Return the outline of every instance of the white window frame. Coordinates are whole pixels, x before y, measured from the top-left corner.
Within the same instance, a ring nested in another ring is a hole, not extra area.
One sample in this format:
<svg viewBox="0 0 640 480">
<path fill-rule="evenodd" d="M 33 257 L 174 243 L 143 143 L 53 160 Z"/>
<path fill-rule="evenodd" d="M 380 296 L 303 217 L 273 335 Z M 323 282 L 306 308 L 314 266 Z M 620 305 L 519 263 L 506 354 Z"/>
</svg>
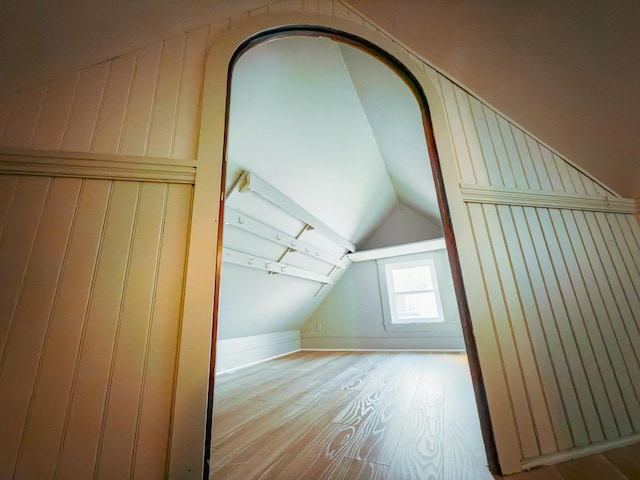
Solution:
<svg viewBox="0 0 640 480">
<path fill-rule="evenodd" d="M 392 324 L 397 325 L 403 324 L 430 323 L 441 323 L 445 321 L 441 302 L 435 263 L 432 258 L 420 259 L 410 261 L 392 262 L 385 263 L 384 267 L 387 296 L 387 300 L 389 304 L 389 311 Z M 435 297 L 437 316 L 433 317 L 417 317 L 409 319 L 403 319 L 399 317 L 396 306 L 396 297 L 413 293 L 433 293 Z M 393 280 L 393 272 L 397 270 L 418 267 L 425 266 L 429 267 L 432 285 L 432 289 L 409 291 L 398 291 Z"/>
<path fill-rule="evenodd" d="M 379 285 L 383 314 L 383 326 L 386 332 L 407 333 L 420 333 L 442 335 L 456 334 L 459 329 L 457 313 L 452 311 L 451 305 L 443 305 L 452 302 L 448 297 L 444 303 L 440 287 L 445 279 L 441 276 L 447 273 L 443 269 L 442 262 L 446 261 L 446 250 L 441 249 L 422 253 L 403 255 L 377 259 Z M 393 291 L 389 289 L 390 273 L 393 269 L 386 266 L 400 265 L 404 266 L 427 264 L 432 267 L 432 274 L 435 278 L 434 287 L 439 315 L 437 319 L 430 318 L 425 321 L 394 321 L 394 316 L 391 298 Z M 457 306 L 453 299 L 453 307 Z M 450 292 L 450 296 L 455 294 Z"/>
</svg>

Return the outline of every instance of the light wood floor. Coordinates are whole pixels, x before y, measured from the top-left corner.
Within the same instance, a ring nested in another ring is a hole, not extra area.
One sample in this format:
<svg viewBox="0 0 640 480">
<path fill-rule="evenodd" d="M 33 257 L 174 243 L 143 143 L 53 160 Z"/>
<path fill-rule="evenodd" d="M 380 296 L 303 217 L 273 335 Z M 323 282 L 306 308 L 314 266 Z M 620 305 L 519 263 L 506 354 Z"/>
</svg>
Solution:
<svg viewBox="0 0 640 480">
<path fill-rule="evenodd" d="M 232 373 L 219 375 L 217 379 L 210 479 L 296 479 L 411 479 L 494 480 L 488 471 L 473 396 L 466 356 L 461 354 L 335 352 L 314 352 L 302 351 Z"/>
<path fill-rule="evenodd" d="M 461 354 L 418 353 L 311 352 L 303 351 L 217 377 L 210 479 L 337 480 L 407 480 L 494 480 L 488 471 L 473 397 L 466 356 Z M 640 480 L 640 444 L 503 478 L 510 480 Z"/>
</svg>

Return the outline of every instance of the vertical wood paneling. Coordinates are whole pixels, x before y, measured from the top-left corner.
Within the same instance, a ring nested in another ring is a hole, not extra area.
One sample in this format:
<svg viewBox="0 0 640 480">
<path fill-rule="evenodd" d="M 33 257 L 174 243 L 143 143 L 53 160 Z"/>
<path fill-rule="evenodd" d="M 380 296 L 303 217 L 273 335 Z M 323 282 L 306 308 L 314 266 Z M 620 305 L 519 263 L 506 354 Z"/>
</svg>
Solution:
<svg viewBox="0 0 640 480">
<path fill-rule="evenodd" d="M 567 316 L 580 353 L 581 360 L 586 367 L 586 372 L 592 394 L 595 402 L 597 418 L 600 424 L 598 431 L 602 430 L 605 438 L 615 438 L 619 436 L 615 421 L 612 414 L 610 399 L 603 383 L 602 369 L 606 364 L 598 361 L 608 362 L 608 358 L 597 359 L 594 350 L 594 339 L 590 338 L 587 328 L 588 319 L 593 313 L 588 296 L 579 294 L 584 290 L 583 282 L 567 232 L 559 210 L 550 210 L 550 224 L 554 226 L 555 238 L 550 241 L 551 227 L 546 227 L 547 242 L 554 257 L 555 270 L 560 283 L 567 311 Z"/>
<path fill-rule="evenodd" d="M 184 57 L 187 38 L 185 34 L 165 40 L 159 70 L 159 77 L 156 92 L 148 146 L 147 151 L 149 156 L 163 157 L 167 158 L 171 156 L 175 134 L 176 120 L 178 108 L 180 84 L 183 71 Z"/>
<path fill-rule="evenodd" d="M 458 87 L 453 87 L 459 114 L 465 136 L 471 162 L 471 166 L 474 172 L 475 178 L 475 183 L 482 185 L 489 185 L 490 182 L 486 167 L 478 134 L 471 109 L 470 98 L 468 94 Z"/>
<path fill-rule="evenodd" d="M 636 324 L 640 325 L 640 296 L 640 276 L 636 262 L 639 258 L 633 254 L 637 253 L 632 250 L 625 232 L 621 227 L 620 220 L 620 215 L 614 214 L 606 214 L 606 219 L 621 257 L 624 261 L 625 271 L 629 279 L 629 283 L 631 287 L 629 294 L 631 303 L 634 305 L 634 309 Z"/>
<path fill-rule="evenodd" d="M 16 478 L 54 478 L 56 464 L 73 377 L 75 363 L 82 337 L 84 321 L 86 313 L 109 193 L 110 182 L 101 180 L 85 180 L 83 184 L 74 225 L 70 235 L 68 252 L 59 285 L 46 343 L 43 348 L 37 379 L 33 392 L 29 417 L 21 444 L 21 451 L 16 470 Z"/>
<path fill-rule="evenodd" d="M 116 333 L 122 311 L 122 304 L 129 259 L 140 185 L 134 182 L 114 182 L 108 208 L 100 253 L 82 339 L 76 362 L 61 446 L 58 459 L 58 478 L 92 478 L 103 420 L 103 411 L 108 393 L 108 384 Z"/>
<path fill-rule="evenodd" d="M 99 444 L 94 478 L 127 478 L 131 468 L 135 435 L 138 403 L 143 374 L 144 357 L 153 301 L 155 294 L 158 259 L 163 222 L 166 190 L 166 185 L 158 184 L 143 184 L 141 188 L 138 208 L 128 264 L 120 316 L 115 334 L 115 342 L 111 356 L 107 389 L 107 395 L 102 422 L 101 440 Z"/>
<path fill-rule="evenodd" d="M 17 303 L 0 365 L 0 424 L 2 424 L 0 478 L 12 478 L 24 427 L 30 405 L 31 394 L 36 377 L 43 346 L 49 329 L 51 310 L 54 305 L 59 277 L 65 259 L 69 233 L 74 215 L 81 181 L 75 179 L 57 179 L 53 182 L 36 236 L 34 247 L 31 253 L 23 288 L 17 298 Z"/>
<path fill-rule="evenodd" d="M 102 103 L 91 150 L 93 152 L 114 154 L 118 152 L 123 130 L 126 112 L 135 69 L 137 55 L 135 51 L 112 60 L 110 67 Z"/>
<path fill-rule="evenodd" d="M 146 154 L 152 113 L 153 113 L 155 94 L 159 71 L 159 63 L 163 46 L 163 43 L 155 43 L 139 51 L 137 61 L 135 74 L 129 100 L 121 145 L 118 153 L 126 155 L 136 155 L 141 156 Z"/>
<path fill-rule="evenodd" d="M 62 144 L 62 150 L 68 151 L 89 152 L 93 138 L 107 78 L 111 62 L 105 62 L 82 70 L 80 76 L 69 121 L 64 136 Z"/>
<path fill-rule="evenodd" d="M 59 178 L 4 176 L 0 180 L 0 218 L 5 237 L 0 242 L 0 261 L 10 269 L 0 268 L 0 307 L 6 314 L 2 318 L 3 347 L 0 354 L 0 476 L 10 478 L 89 478 L 95 473 L 110 478 L 163 478 L 167 456 L 192 186 Z M 97 458 L 102 462 L 98 471 Z"/>
<path fill-rule="evenodd" d="M 44 102 L 35 131 L 31 147 L 35 149 L 56 150 L 61 148 L 63 136 L 68 120 L 76 90 L 80 72 L 73 72 L 51 81 Z"/>
<path fill-rule="evenodd" d="M 522 366 L 518 351 L 512 336 L 512 330 L 509 321 L 510 317 L 503 293 L 500 289 L 501 283 L 495 258 L 496 252 L 488 233 L 490 228 L 487 222 L 487 217 L 495 217 L 495 207 L 489 206 L 493 211 L 487 212 L 483 206 L 472 204 L 468 206 L 475 237 L 479 250 L 486 253 L 480 258 L 484 277 L 498 280 L 497 282 L 485 283 L 486 292 L 489 299 L 494 332 L 496 336 L 498 350 L 500 354 L 501 369 L 504 369 L 520 440 L 521 458 L 529 458 L 539 455 L 533 424 L 530 412 L 530 403 L 526 390 L 521 370 Z"/>
<path fill-rule="evenodd" d="M 581 404 L 585 396 L 585 377 L 582 365 L 578 360 L 577 352 L 571 336 L 567 336 L 566 329 L 568 322 L 565 315 L 563 300 L 559 292 L 559 286 L 551 262 L 535 209 L 529 208 L 524 208 L 526 227 L 529 230 L 541 275 L 539 283 L 533 285 L 544 287 L 545 296 L 540 295 L 537 299 L 545 301 L 545 310 L 548 314 L 543 313 L 543 317 L 549 327 L 545 327 L 551 351 L 562 357 L 554 362 L 558 365 L 566 364 L 570 373 L 569 381 L 575 394 L 576 401 L 573 405 L 565 396 L 565 402 L 574 440 L 574 445 L 588 445 L 589 440 L 584 422 L 583 408 Z M 590 396 L 587 391 L 587 401 L 590 401 Z M 573 395 L 569 394 L 570 401 Z M 548 305 L 546 301 L 545 295 L 548 299 Z"/>
<path fill-rule="evenodd" d="M 495 156 L 501 176 L 502 184 L 503 186 L 512 187 L 516 186 L 513 170 L 507 154 L 506 146 L 499 127 L 497 115 L 485 106 L 483 106 L 483 111 L 489 131 L 489 135 L 492 143 Z"/>
<path fill-rule="evenodd" d="M 51 182 L 50 178 L 40 177 L 20 177 L 9 209 L 6 215 L 3 225 L 3 237 L 0 246 L 0 286 L 0 320 L 0 361 L 4 358 L 7 339 L 15 315 L 16 300 L 23 288 L 25 274 L 41 219 L 42 210 L 49 193 Z"/>
<path fill-rule="evenodd" d="M 542 316 L 550 316 L 548 303 L 539 301 L 536 296 L 533 283 L 541 277 L 535 261 L 535 254 L 527 229 L 521 229 L 525 222 L 522 207 L 499 207 L 501 224 L 521 302 L 525 324 L 519 327 L 530 335 L 540 376 L 539 381 L 544 388 L 542 393 L 543 401 L 539 400 L 535 418 L 540 447 L 540 453 L 547 454 L 555 451 L 569 448 L 573 445 L 562 397 L 560 383 L 570 387 L 566 381 L 569 377 L 567 369 L 564 363 L 558 369 L 554 364 L 544 330 Z M 541 405 L 545 402 L 550 424 L 546 425 Z M 537 427 L 541 424 L 544 428 Z"/>
<path fill-rule="evenodd" d="M 560 174 L 557 166 L 553 158 L 551 151 L 543 145 L 538 145 L 544 168 L 550 179 L 551 187 L 553 191 L 562 192 L 566 191 L 562 176 Z"/>
<path fill-rule="evenodd" d="M 536 176 L 540 184 L 540 189 L 546 191 L 551 191 L 553 190 L 550 178 L 543 160 L 540 149 L 540 145 L 532 138 L 529 135 L 525 134 L 525 140 L 529 154 L 530 161 L 531 161 L 533 170 L 536 172 Z"/>
<path fill-rule="evenodd" d="M 552 156 L 554 165 L 557 170 L 557 174 L 560 178 L 562 182 L 565 193 L 577 193 L 577 188 L 575 184 L 575 180 L 570 171 L 575 169 L 567 163 L 563 161 L 555 154 L 551 151 L 551 156 Z"/>
<path fill-rule="evenodd" d="M 479 359 L 483 370 L 491 373 L 484 376 L 484 383 L 487 393 L 489 408 L 493 411 L 499 411 L 503 413 L 492 419 L 492 428 L 495 436 L 496 444 L 503 448 L 502 452 L 508 459 L 521 458 L 520 445 L 512 411 L 512 403 L 510 399 L 505 377 L 504 366 L 501 361 L 491 311 L 486 294 L 483 273 L 478 263 L 469 262 L 463 265 L 465 282 L 475 287 L 472 291 L 468 291 L 467 296 L 470 309 L 474 315 L 474 333 L 478 346 L 484 345 L 485 349 L 478 348 Z M 463 252 L 473 251 L 479 256 L 477 240 L 468 234 L 457 239 L 459 248 Z"/>
<path fill-rule="evenodd" d="M 499 127 L 502 140 L 503 140 L 507 158 L 513 175 L 514 187 L 525 189 L 529 187 L 525 172 L 522 163 L 515 141 L 513 132 L 509 123 L 499 115 L 497 119 Z"/>
<path fill-rule="evenodd" d="M 575 255 L 576 267 L 580 270 L 581 276 L 575 280 L 574 285 L 580 304 L 584 306 L 583 311 L 584 322 L 595 357 L 596 364 L 602 378 L 602 383 L 610 403 L 615 420 L 609 426 L 609 438 L 614 438 L 619 435 L 629 435 L 633 432 L 629 419 L 628 409 L 622 397 L 621 389 L 628 385 L 628 374 L 620 360 L 618 347 L 610 341 L 616 339 L 608 324 L 608 314 L 598 287 L 598 282 L 591 267 L 590 256 L 582 240 L 580 230 L 572 212 L 561 212 L 567 231 L 567 235 Z M 612 434 L 612 428 L 615 424 L 618 431 Z"/>
<path fill-rule="evenodd" d="M 575 365 L 574 372 L 574 378 L 581 403 L 581 407 L 590 442 L 596 442 L 604 439 L 603 428 L 598 412 L 598 407 L 603 407 L 605 401 L 602 397 L 601 387 L 594 371 L 593 359 L 588 341 L 583 334 L 580 313 L 572 288 L 571 279 L 566 267 L 559 242 L 554 229 L 554 225 L 546 209 L 538 209 L 536 217 L 543 237 L 540 241 L 548 250 L 550 262 L 548 269 L 548 282 L 552 281 L 557 286 L 551 287 L 557 290 L 557 302 L 555 310 L 556 319 L 565 351 L 571 360 L 571 365 Z"/>
<path fill-rule="evenodd" d="M 462 183 L 472 184 L 476 183 L 475 173 L 474 172 L 464 131 L 464 127 L 461 120 L 453 86 L 449 80 L 441 76 L 439 78 L 439 85 L 446 114 L 454 150 L 460 179 Z"/>
<path fill-rule="evenodd" d="M 504 300 L 507 307 L 508 321 L 519 362 L 525 390 L 529 401 L 529 407 L 534 423 L 538 451 L 534 455 L 554 451 L 557 447 L 544 393 L 542 389 L 537 361 L 535 357 L 523 308 L 522 299 L 517 287 L 514 269 L 514 261 L 509 254 L 507 243 L 508 239 L 502 219 L 508 222 L 510 218 L 510 206 L 493 206 L 487 205 L 485 209 L 485 215 L 488 232 L 501 232 L 503 235 L 492 235 L 491 239 Z"/>
<path fill-rule="evenodd" d="M 635 378 L 637 354 L 635 339 L 619 340 L 622 331 L 628 333 L 640 307 L 640 297 L 635 293 L 640 283 L 640 269 L 622 259 L 633 258 L 632 249 L 616 215 L 600 216 L 589 213 L 515 207 L 476 207 L 468 204 L 470 221 L 483 270 L 483 281 L 490 304 L 497 352 L 504 358 L 502 365 L 523 456 L 534 456 L 630 434 L 636 431 L 637 389 Z M 504 118 L 440 76 L 436 86 L 442 96 L 461 182 L 584 194 L 609 195 L 603 188 Z M 619 289 L 614 295 L 613 288 L 599 285 L 597 269 Z M 596 236 L 609 235 L 598 242 L 591 239 L 592 228 Z M 596 219 L 587 226 L 589 215 Z"/>
<path fill-rule="evenodd" d="M 583 239 L 592 246 L 590 258 L 594 273 L 598 281 L 598 287 L 604 299 L 609 318 L 608 322 L 603 322 L 604 327 L 610 325 L 614 333 L 613 337 L 607 336 L 607 340 L 611 343 L 615 340 L 620 349 L 623 359 L 622 367 L 627 370 L 630 380 L 634 387 L 635 397 L 628 392 L 626 396 L 627 402 L 630 406 L 629 412 L 632 417 L 636 430 L 638 429 L 637 421 L 640 410 L 632 408 L 638 400 L 640 392 L 640 377 L 636 374 L 640 370 L 638 360 L 638 348 L 637 337 L 634 338 L 633 331 L 629 335 L 623 318 L 631 314 L 621 295 L 621 286 L 617 277 L 612 270 L 612 262 L 603 238 L 596 224 L 595 214 L 590 212 L 576 212 L 575 214 Z M 620 376 L 618 381 L 624 386 L 626 376 Z M 610 350 L 615 352 L 613 344 Z"/>
<path fill-rule="evenodd" d="M 199 124 L 204 72 L 204 62 L 206 45 L 210 27 L 206 26 L 189 32 L 187 36 L 182 73 L 172 157 L 183 159 L 189 159 L 196 158 L 196 150 L 197 136 L 199 132 Z"/>
<path fill-rule="evenodd" d="M 178 344 L 178 339 L 189 217 L 191 206 L 192 187 L 184 185 L 170 185 L 168 191 L 161 253 L 158 270 L 156 292 L 145 352 L 142 389 L 138 402 L 135 454 L 132 472 L 133 477 L 145 475 L 149 478 L 163 478 L 169 437 L 168 425 L 158 419 L 170 419 L 173 393 L 175 361 Z"/>
<path fill-rule="evenodd" d="M 19 181 L 19 177 L 10 175 L 0 175 L 0 252 L 2 249 L 3 233 L 5 220 L 12 205 Z"/>
<path fill-rule="evenodd" d="M 469 97 L 469 102 L 473 119 L 474 128 L 478 136 L 482 155 L 474 158 L 474 164 L 477 168 L 475 169 L 482 171 L 486 170 L 489 180 L 489 184 L 502 187 L 504 183 L 500 169 L 499 169 L 495 153 L 489 132 L 487 123 L 481 103 L 475 98 Z"/>
<path fill-rule="evenodd" d="M 38 86 L 29 88 L 17 93 L 15 98 L 11 106 L 9 113 L 0 143 L 2 146 L 28 148 L 31 144 L 34 132 L 42 107 L 44 98 L 48 88 L 48 84 L 46 83 Z"/>
</svg>

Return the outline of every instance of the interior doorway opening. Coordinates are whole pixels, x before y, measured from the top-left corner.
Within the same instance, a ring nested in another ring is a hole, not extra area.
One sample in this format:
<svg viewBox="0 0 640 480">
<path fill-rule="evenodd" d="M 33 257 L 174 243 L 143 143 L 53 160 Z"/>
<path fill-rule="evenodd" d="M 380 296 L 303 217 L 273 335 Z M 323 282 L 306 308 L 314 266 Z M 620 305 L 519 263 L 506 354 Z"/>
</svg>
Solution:
<svg viewBox="0 0 640 480">
<path fill-rule="evenodd" d="M 431 350 L 451 350 L 456 334 L 468 357 L 490 470 L 497 472 L 498 466 L 471 328 L 426 100 L 417 82 L 401 64 L 367 42 L 328 29 L 288 28 L 267 32 L 247 41 L 237 52 L 230 68 L 223 189 L 227 197 L 221 208 L 221 265 L 218 273 L 214 325 L 217 359 L 212 359 L 206 452 L 210 454 L 216 362 L 222 371 L 220 342 L 300 329 L 302 347 L 327 346 L 327 328 L 337 327 L 315 312 L 339 286 L 341 277 L 354 271 L 349 285 L 361 285 L 372 278 L 366 265 L 382 265 L 388 257 L 413 261 L 415 255 L 432 256 L 439 251 L 443 289 L 451 294 L 444 300 L 440 291 L 437 304 L 440 316 L 450 320 L 445 329 L 433 322 L 386 322 L 384 308 L 379 304 L 380 329 L 373 343 L 418 349 L 407 337 Z M 348 327 L 356 336 L 369 326 L 356 322 Z M 333 308 L 345 306 L 344 299 L 333 299 Z M 385 289 L 380 283 L 377 294 L 383 299 Z"/>
</svg>

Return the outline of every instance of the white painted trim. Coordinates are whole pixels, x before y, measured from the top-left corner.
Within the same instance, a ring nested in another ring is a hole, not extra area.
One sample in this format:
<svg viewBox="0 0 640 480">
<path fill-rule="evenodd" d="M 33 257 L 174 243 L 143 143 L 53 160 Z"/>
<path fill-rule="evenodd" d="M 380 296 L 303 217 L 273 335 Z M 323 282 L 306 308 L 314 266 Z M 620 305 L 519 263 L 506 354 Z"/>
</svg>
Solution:
<svg viewBox="0 0 640 480">
<path fill-rule="evenodd" d="M 367 336 L 301 336 L 301 350 L 352 350 L 357 351 L 362 350 L 383 351 L 388 350 L 392 351 L 397 350 L 457 352 L 465 352 L 464 341 L 462 335 L 442 335 L 436 334 L 425 336 L 415 334 L 411 336 L 398 336 L 392 335 L 375 337 Z"/>
<path fill-rule="evenodd" d="M 385 348 L 354 348 L 350 349 L 342 348 L 302 348 L 298 351 L 309 351 L 338 352 L 405 352 L 409 351 L 413 352 L 436 353 L 458 353 L 467 355 L 464 349 L 459 350 L 457 349 L 448 350 L 450 349 L 419 349 L 411 348 L 413 349 Z"/>
<path fill-rule="evenodd" d="M 253 173 L 248 172 L 244 172 L 239 183 L 239 192 L 249 190 L 259 195 L 310 226 L 335 243 L 352 252 L 356 250 L 356 246 L 337 233 L 323 222 L 317 218 Z"/>
<path fill-rule="evenodd" d="M 640 433 L 613 440 L 609 440 L 570 449 L 529 459 L 526 459 L 521 462 L 522 471 L 526 471 L 538 467 L 555 464 L 599 453 L 636 444 L 640 442 Z"/>
<path fill-rule="evenodd" d="M 183 160 L 149 157 L 124 156 L 89 153 L 20 150 L 1 148 L 0 153 L 0 174 L 84 178 L 118 180 L 127 180 L 168 183 L 195 184 L 196 160 Z"/>
<path fill-rule="evenodd" d="M 283 232 L 232 208 L 225 206 L 225 217 L 224 221 L 225 225 L 233 227 L 260 237 L 283 246 L 289 249 L 333 265 L 343 269 L 347 267 L 346 262 L 305 242 Z"/>
<path fill-rule="evenodd" d="M 300 350 L 300 331 L 294 331 L 286 331 L 221 340 L 217 341 L 216 362 L 216 375 L 222 374 L 295 352 Z"/>
<path fill-rule="evenodd" d="M 332 279 L 328 276 L 323 275 L 307 270 L 280 262 L 274 261 L 227 248 L 223 248 L 223 255 L 222 260 L 229 263 L 250 268 L 267 271 L 277 274 L 282 274 L 328 284 L 333 284 Z"/>
<path fill-rule="evenodd" d="M 428 101 L 453 226 L 458 242 L 458 250 L 465 283 L 480 284 L 480 267 L 472 237 L 472 229 L 458 185 L 459 180 L 449 126 L 437 82 L 421 60 L 410 53 L 373 24 L 361 21 L 341 4 L 323 0 L 313 12 L 269 12 L 263 15 L 245 15 L 220 24 L 220 29 L 214 31 L 208 42 L 211 48 L 206 64 L 202 104 L 202 117 L 198 146 L 198 167 L 193 203 L 192 225 L 186 270 L 183 317 L 181 325 L 168 473 L 169 478 L 192 479 L 202 478 L 202 470 L 198 462 L 202 459 L 205 434 L 202 419 L 206 413 L 211 329 L 217 241 L 218 213 L 215 209 L 221 198 L 220 188 L 225 136 L 225 119 L 229 66 L 233 53 L 242 42 L 259 32 L 287 25 L 320 25 L 352 34 L 371 42 L 399 60 L 417 79 Z M 476 330 L 480 363 L 489 374 L 484 377 L 489 407 L 496 419 L 492 424 L 502 470 L 508 473 L 520 472 L 520 454 L 515 420 L 507 414 L 509 403 L 504 377 L 491 371 L 494 365 L 493 332 Z M 470 311 L 484 313 L 487 302 L 483 296 L 477 295 L 470 302 Z M 299 9 L 306 8 L 311 3 L 303 2 Z"/>
<path fill-rule="evenodd" d="M 478 185 L 460 184 L 460 189 L 465 203 L 479 203 L 536 207 L 613 213 L 634 214 L 638 213 L 638 206 L 635 199 L 619 198 L 610 198 L 603 196 L 590 196 L 566 193 L 519 189 L 503 187 Z"/>
<path fill-rule="evenodd" d="M 438 250 L 447 248 L 443 238 L 429 240 L 401 245 L 366 250 L 352 253 L 345 256 L 353 262 L 359 262 L 399 256 Z"/>
</svg>

